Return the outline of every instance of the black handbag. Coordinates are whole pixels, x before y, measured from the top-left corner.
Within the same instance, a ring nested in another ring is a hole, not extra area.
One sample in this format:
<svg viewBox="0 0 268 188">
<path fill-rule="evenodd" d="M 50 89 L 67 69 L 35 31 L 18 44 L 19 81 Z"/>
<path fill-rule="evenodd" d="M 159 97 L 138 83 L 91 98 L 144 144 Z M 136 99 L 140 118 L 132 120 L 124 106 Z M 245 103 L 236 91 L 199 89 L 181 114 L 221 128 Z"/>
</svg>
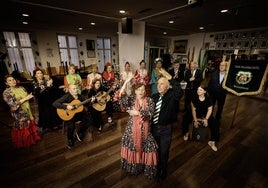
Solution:
<svg viewBox="0 0 268 188">
<path fill-rule="evenodd" d="M 199 121 L 199 125 L 198 128 L 197 128 L 193 126 L 192 133 L 192 135 L 191 140 L 196 141 L 198 141 L 203 142 L 208 140 L 208 127 L 206 127 L 204 126 L 202 121 Z"/>
</svg>

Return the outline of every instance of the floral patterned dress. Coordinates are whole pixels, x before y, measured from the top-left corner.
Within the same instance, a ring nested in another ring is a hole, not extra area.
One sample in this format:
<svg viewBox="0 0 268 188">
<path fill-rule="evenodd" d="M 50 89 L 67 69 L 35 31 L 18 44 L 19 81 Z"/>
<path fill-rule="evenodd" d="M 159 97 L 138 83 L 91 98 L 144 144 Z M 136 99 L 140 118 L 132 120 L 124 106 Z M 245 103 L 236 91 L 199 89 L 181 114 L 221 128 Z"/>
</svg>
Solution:
<svg viewBox="0 0 268 188">
<path fill-rule="evenodd" d="M 27 94 L 26 90 L 22 87 L 17 87 L 15 88 L 7 88 L 3 93 L 3 98 L 5 102 L 9 105 L 11 114 L 12 116 L 15 120 L 15 122 L 11 131 L 12 145 L 16 148 L 27 148 L 36 143 L 36 141 L 40 140 L 41 138 L 38 134 L 38 130 L 36 125 L 33 120 L 33 118 L 30 107 L 29 102 L 27 101 L 21 104 L 19 101 L 23 98 L 27 96 Z"/>
<path fill-rule="evenodd" d="M 141 115 L 135 116 L 130 116 L 127 123 L 122 139 L 121 156 L 121 167 L 126 170 L 129 174 L 133 175 L 137 175 L 142 173 L 149 178 L 153 178 L 156 174 L 157 170 L 157 159 L 158 161 L 157 152 L 158 147 L 150 131 L 150 120 L 154 110 L 154 104 L 152 98 L 147 97 L 142 100 L 144 101 L 142 106 L 139 106 L 138 99 L 131 95 L 119 99 L 119 103 L 123 111 L 134 108 L 138 110 Z"/>
</svg>

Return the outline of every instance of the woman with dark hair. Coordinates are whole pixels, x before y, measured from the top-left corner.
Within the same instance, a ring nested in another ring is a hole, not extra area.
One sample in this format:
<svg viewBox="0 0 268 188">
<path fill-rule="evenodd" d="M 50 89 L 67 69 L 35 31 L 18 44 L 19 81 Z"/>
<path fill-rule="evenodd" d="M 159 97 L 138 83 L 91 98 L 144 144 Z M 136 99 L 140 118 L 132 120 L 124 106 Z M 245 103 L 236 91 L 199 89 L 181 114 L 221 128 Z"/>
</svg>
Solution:
<svg viewBox="0 0 268 188">
<path fill-rule="evenodd" d="M 38 124 L 41 133 L 45 133 L 46 132 L 50 129 L 59 129 L 56 125 L 60 124 L 60 121 L 56 113 L 56 109 L 52 106 L 53 101 L 54 102 L 53 98 L 54 99 L 56 100 L 54 96 L 55 92 L 53 85 L 53 81 L 48 75 L 44 75 L 43 71 L 39 69 L 37 69 L 33 71 L 33 89 L 34 95 L 37 99 L 39 116 L 38 117 Z"/>
<path fill-rule="evenodd" d="M 132 79 L 134 75 L 133 73 L 130 69 L 130 64 L 131 63 L 127 62 L 125 64 L 125 70 L 123 71 L 122 72 L 120 76 L 120 81 L 123 83 L 129 78 L 131 77 Z M 125 91 L 127 95 L 130 95 L 132 91 L 132 82 L 128 82 L 126 85 Z"/>
<path fill-rule="evenodd" d="M 154 110 L 154 104 L 152 99 L 146 96 L 146 92 L 144 84 L 139 83 L 133 86 L 134 94 L 129 96 L 127 94 L 123 97 L 119 96 L 119 101 L 122 110 L 128 112 L 129 118 L 122 138 L 121 155 L 121 167 L 126 170 L 129 174 L 133 175 L 137 175 L 141 173 L 150 178 L 155 177 L 157 170 L 157 146 L 156 142 L 153 137 L 150 130 L 150 121 L 152 117 Z M 121 88 L 122 94 L 125 88 L 126 84 Z M 131 78 L 130 77 L 125 83 L 130 82 Z"/>
<path fill-rule="evenodd" d="M 102 87 L 101 80 L 99 79 L 94 79 L 92 83 L 92 87 L 89 91 L 88 94 L 88 98 L 93 97 L 95 97 L 91 104 L 88 106 L 89 108 L 90 113 L 92 114 L 93 122 L 94 126 L 97 128 L 99 133 L 102 131 L 103 125 L 104 124 L 102 116 L 102 112 L 99 110 L 94 108 L 94 103 L 97 103 L 102 102 L 97 100 L 101 100 L 101 97 L 104 91 L 104 88 Z M 104 110 L 105 110 L 108 118 L 108 122 L 110 126 L 114 124 L 112 120 L 113 105 L 111 101 L 110 100 L 105 103 L 106 106 Z M 112 121 L 109 121 L 110 120 Z"/>
<path fill-rule="evenodd" d="M 106 62 L 104 72 L 103 70 L 102 77 L 102 84 L 104 88 L 104 91 L 110 91 L 111 101 L 113 105 L 113 111 L 118 111 L 118 104 L 117 102 L 113 100 L 116 92 L 120 87 L 120 76 L 119 74 L 114 72 L 113 66 L 110 62 Z M 114 123 L 110 117 L 108 120 L 108 121 L 111 125 L 114 124 Z"/>
<path fill-rule="evenodd" d="M 29 100 L 33 98 L 33 94 L 28 94 L 24 87 L 20 86 L 17 86 L 15 78 L 11 75 L 6 75 L 5 78 L 5 82 L 7 86 L 3 93 L 3 98 L 5 102 L 9 105 L 11 114 L 12 116 L 15 120 L 15 122 L 12 128 L 11 133 L 12 144 L 14 148 L 27 148 L 34 144 L 39 140 L 42 138 L 38 135 L 38 133 L 37 126 L 36 126 L 30 107 Z"/>
<path fill-rule="evenodd" d="M 148 71 L 147 71 L 145 66 L 145 62 L 143 59 L 140 63 L 140 68 L 136 70 L 135 75 L 135 79 L 136 83 L 141 83 L 145 85 L 146 86 L 148 85 L 150 80 L 149 77 Z"/>
<path fill-rule="evenodd" d="M 191 106 L 193 119 L 193 123 L 194 127 L 202 126 L 201 125 L 201 124 L 206 127 L 209 126 L 211 131 L 211 138 L 208 144 L 212 149 L 213 151 L 217 151 L 218 150 L 215 144 L 215 142 L 219 141 L 219 126 L 216 124 L 214 119 L 212 115 L 213 105 L 207 93 L 207 87 L 203 86 L 199 86 L 197 89 L 197 96 L 196 96 L 192 99 Z"/>
<path fill-rule="evenodd" d="M 162 59 L 160 58 L 156 58 L 155 61 L 155 68 L 152 70 L 150 83 L 152 86 L 151 94 L 153 94 L 157 93 L 157 80 L 162 76 L 161 71 L 161 69 L 165 69 L 163 68 L 162 67 Z"/>
</svg>

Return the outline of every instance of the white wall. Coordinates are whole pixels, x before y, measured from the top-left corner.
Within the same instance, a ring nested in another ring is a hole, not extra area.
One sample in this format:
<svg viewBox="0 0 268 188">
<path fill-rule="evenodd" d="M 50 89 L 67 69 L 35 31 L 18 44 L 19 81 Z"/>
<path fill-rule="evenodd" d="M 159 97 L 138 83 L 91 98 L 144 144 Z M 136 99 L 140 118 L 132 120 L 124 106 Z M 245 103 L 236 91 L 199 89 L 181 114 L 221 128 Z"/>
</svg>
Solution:
<svg viewBox="0 0 268 188">
<path fill-rule="evenodd" d="M 125 69 L 124 68 L 125 62 L 127 61 L 131 64 L 131 68 L 133 71 L 139 68 L 139 62 L 144 58 L 144 54 L 145 34 L 145 22 L 135 22 L 134 20 L 133 25 L 133 33 L 131 34 L 122 34 L 121 31 L 121 24 L 120 22 L 118 26 L 120 31 L 118 36 L 119 40 L 119 63 L 120 71 Z"/>
<path fill-rule="evenodd" d="M 61 33 L 57 33 L 54 31 L 36 31 L 35 34 L 37 39 L 40 56 L 40 59 L 42 64 L 42 68 L 48 67 L 47 66 L 47 62 L 50 62 L 50 65 L 56 67 L 58 72 L 59 71 L 58 69 L 61 64 L 60 65 L 61 60 L 60 59 L 59 50 L 57 42 L 57 34 L 63 34 Z M 86 41 L 87 39 L 91 40 L 95 40 L 95 51 L 97 47 L 96 44 L 96 40 L 97 36 L 95 35 L 88 34 L 84 33 L 78 33 L 80 34 L 74 33 L 67 33 L 69 34 L 63 33 L 66 35 L 73 35 L 77 36 L 77 41 L 78 49 L 79 59 L 85 61 L 85 66 L 88 66 L 93 63 L 97 63 L 97 50 L 96 53 L 96 57 L 94 58 L 88 58 L 87 56 Z M 48 55 L 47 50 L 51 49 L 52 50 L 52 54 L 53 56 Z M 83 55 L 80 54 L 81 51 L 83 51 Z M 81 47 L 80 45 L 80 41 L 82 45 Z"/>
</svg>

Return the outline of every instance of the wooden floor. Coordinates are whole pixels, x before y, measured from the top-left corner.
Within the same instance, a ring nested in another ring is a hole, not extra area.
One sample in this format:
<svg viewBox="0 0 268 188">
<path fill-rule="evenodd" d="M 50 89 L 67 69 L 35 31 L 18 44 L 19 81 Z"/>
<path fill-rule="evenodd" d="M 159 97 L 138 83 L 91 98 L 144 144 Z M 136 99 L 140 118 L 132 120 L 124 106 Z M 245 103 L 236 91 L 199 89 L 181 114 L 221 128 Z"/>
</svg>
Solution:
<svg viewBox="0 0 268 188">
<path fill-rule="evenodd" d="M 218 144 L 218 152 L 213 152 L 206 143 L 200 143 L 189 141 L 183 141 L 180 123 L 181 122 L 182 112 L 178 114 L 179 120 L 174 127 L 173 136 L 168 167 L 168 176 L 166 180 L 162 182 L 148 179 L 143 175 L 135 176 L 130 176 L 120 169 L 120 145 L 121 137 L 125 127 L 127 119 L 127 115 L 123 113 L 116 113 L 115 117 L 117 124 L 114 129 L 110 129 L 106 126 L 102 134 L 94 133 L 92 141 L 89 133 L 84 142 L 76 144 L 72 150 L 67 149 L 66 144 L 66 133 L 64 136 L 60 131 L 50 132 L 45 134 L 40 142 L 29 149 L 15 150 L 11 149 L 9 130 L 4 124 L 13 123 L 7 112 L 0 112 L 1 127 L 0 132 L 0 181 L 1 187 L 75 187 L 79 188 L 98 187 L 121 187 L 125 188 L 138 187 L 166 187 L 170 188 L 175 187 L 187 187 L 191 188 L 206 187 L 213 187 L 217 188 L 226 187 L 233 187 L 268 188 L 268 102 L 249 97 L 239 97 L 228 94 L 221 123 L 221 132 L 220 141 Z M 233 126 L 231 128 L 235 108 L 238 101 L 238 107 Z"/>
</svg>

